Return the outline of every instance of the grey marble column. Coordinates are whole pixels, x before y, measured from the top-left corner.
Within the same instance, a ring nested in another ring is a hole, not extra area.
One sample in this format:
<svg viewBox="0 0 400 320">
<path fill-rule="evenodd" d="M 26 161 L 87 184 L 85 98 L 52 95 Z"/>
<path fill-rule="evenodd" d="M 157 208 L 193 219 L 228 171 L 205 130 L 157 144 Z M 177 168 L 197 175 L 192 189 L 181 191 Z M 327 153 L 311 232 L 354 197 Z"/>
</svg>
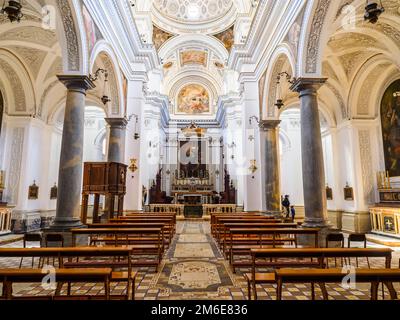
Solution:
<svg viewBox="0 0 400 320">
<path fill-rule="evenodd" d="M 56 217 L 50 229 L 64 231 L 82 225 L 80 219 L 80 205 L 82 182 L 82 170 L 84 134 L 84 115 L 86 91 L 95 87 L 93 83 L 87 76 L 77 75 L 62 75 L 57 77 L 68 88 L 65 111 L 62 140 L 58 185 L 58 195 Z"/>
<path fill-rule="evenodd" d="M 316 78 L 298 78 L 290 89 L 299 93 L 301 113 L 301 127 L 302 161 L 303 181 L 305 212 L 305 227 L 319 227 L 323 228 L 328 226 L 327 204 L 325 178 L 323 152 L 320 123 L 317 94 L 318 89 L 326 82 L 326 79 Z"/>
<path fill-rule="evenodd" d="M 278 148 L 278 127 L 281 121 L 279 120 L 262 120 L 259 125 L 260 129 L 261 153 L 262 151 L 261 158 L 263 162 L 264 174 L 265 192 L 266 210 L 272 214 L 280 214 L 280 182 L 279 171 Z"/>
<path fill-rule="evenodd" d="M 126 127 L 128 123 L 127 118 L 106 118 L 105 120 L 109 126 L 109 138 L 108 153 L 107 162 L 113 162 L 124 163 L 125 161 L 124 156 L 125 158 L 125 145 Z"/>
</svg>

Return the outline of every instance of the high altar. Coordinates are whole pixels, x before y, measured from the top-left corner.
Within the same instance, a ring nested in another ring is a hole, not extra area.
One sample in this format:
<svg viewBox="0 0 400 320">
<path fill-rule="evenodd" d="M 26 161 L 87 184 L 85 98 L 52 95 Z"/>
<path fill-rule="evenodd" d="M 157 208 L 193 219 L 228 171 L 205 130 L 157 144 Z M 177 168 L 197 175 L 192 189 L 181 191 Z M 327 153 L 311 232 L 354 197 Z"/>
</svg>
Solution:
<svg viewBox="0 0 400 320">
<path fill-rule="evenodd" d="M 213 138 L 205 136 L 207 129 L 198 127 L 193 121 L 190 125 L 177 132 L 175 137 L 173 137 L 174 145 L 170 149 L 169 159 L 176 158 L 176 165 L 161 166 L 156 178 L 152 183 L 149 192 L 149 196 L 150 205 L 157 204 L 174 204 L 184 206 L 184 211 L 185 217 L 202 217 L 203 213 L 203 206 L 209 204 L 236 204 L 236 189 L 224 165 L 223 144 L 217 145 L 213 144 Z M 215 164 L 211 159 L 218 159 Z M 225 175 L 221 174 L 223 171 Z"/>
</svg>

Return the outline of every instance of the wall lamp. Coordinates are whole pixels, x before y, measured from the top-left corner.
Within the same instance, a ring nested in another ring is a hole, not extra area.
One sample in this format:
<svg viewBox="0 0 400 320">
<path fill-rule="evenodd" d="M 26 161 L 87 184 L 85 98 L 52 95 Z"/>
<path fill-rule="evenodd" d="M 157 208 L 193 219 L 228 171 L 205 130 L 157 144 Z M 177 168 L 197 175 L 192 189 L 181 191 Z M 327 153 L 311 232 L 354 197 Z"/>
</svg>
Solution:
<svg viewBox="0 0 400 320">
<path fill-rule="evenodd" d="M 383 7 L 382 0 L 380 0 L 380 7 L 377 2 L 375 2 L 367 0 L 366 3 L 364 18 L 367 22 L 368 21 L 373 24 L 377 23 L 380 15 L 384 12 L 385 12 L 385 8 Z"/>
<path fill-rule="evenodd" d="M 104 74 L 104 86 L 103 95 L 101 98 L 102 103 L 105 105 L 111 101 L 110 97 L 108 96 L 107 91 L 108 78 L 109 74 L 107 70 L 100 68 L 98 69 L 97 69 L 94 75 L 95 76 L 89 75 L 89 79 L 93 82 L 95 82 L 99 79 L 100 73 Z"/>
<path fill-rule="evenodd" d="M 277 95 L 276 93 L 277 99 L 275 106 L 279 109 L 281 109 L 284 105 L 282 96 L 281 81 L 282 77 L 285 76 L 286 81 L 291 84 L 293 84 L 294 83 L 296 79 L 291 76 L 288 72 L 285 71 L 280 73 L 277 76 Z"/>
<path fill-rule="evenodd" d="M 20 21 L 23 17 L 24 16 L 21 10 L 22 10 L 22 5 L 19 0 L 11 0 L 9 1 L 7 7 L 6 4 L 6 0 L 4 0 L 4 1 L 1 11 L 0 9 L 0 13 L 5 14 L 7 14 L 8 18 L 9 19 L 11 23 L 15 21 L 20 22 Z"/>
<path fill-rule="evenodd" d="M 131 114 L 128 118 L 128 123 L 134 116 L 135 120 L 135 124 L 134 135 L 134 139 L 137 140 L 140 138 L 140 134 L 137 132 L 137 128 L 139 117 L 139 116 L 135 114 Z"/>
</svg>

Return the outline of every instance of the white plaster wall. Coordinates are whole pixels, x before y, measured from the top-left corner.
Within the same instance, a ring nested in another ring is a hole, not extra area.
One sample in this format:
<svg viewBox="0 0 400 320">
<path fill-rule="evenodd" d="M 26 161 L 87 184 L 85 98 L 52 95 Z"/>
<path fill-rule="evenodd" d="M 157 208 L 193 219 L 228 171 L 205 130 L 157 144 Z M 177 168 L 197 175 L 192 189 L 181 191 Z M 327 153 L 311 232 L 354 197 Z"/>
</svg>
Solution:
<svg viewBox="0 0 400 320">
<path fill-rule="evenodd" d="M 143 93 L 143 82 L 139 80 L 128 82 L 127 114 L 127 118 L 134 114 L 138 116 L 139 120 L 137 125 L 134 117 L 132 117 L 130 122 L 128 123 L 126 132 L 125 151 L 125 163 L 129 165 L 130 163 L 130 159 L 137 159 L 138 170 L 134 173 L 128 171 L 127 176 L 127 192 L 124 201 L 124 210 L 141 210 L 142 188 L 141 172 L 145 169 L 147 165 L 142 155 L 145 151 L 141 149 L 142 147 L 142 143 L 145 139 L 144 132 L 140 129 L 144 126 L 143 111 L 144 102 Z M 133 136 L 135 132 L 135 125 L 141 136 L 139 140 L 134 140 Z"/>
</svg>

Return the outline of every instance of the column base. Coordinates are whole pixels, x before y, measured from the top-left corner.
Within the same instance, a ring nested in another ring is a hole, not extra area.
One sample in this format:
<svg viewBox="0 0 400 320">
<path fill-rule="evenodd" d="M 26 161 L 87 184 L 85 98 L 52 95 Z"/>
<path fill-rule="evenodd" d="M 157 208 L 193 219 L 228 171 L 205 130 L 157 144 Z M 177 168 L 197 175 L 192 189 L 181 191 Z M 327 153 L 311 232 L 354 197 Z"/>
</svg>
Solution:
<svg viewBox="0 0 400 320">
<path fill-rule="evenodd" d="M 330 223 L 327 219 L 319 218 L 311 218 L 305 217 L 304 223 L 302 225 L 303 227 L 310 228 L 331 228 L 331 224 Z"/>
<path fill-rule="evenodd" d="M 323 227 L 322 229 L 321 227 L 318 236 L 318 244 L 320 248 L 322 248 L 326 247 L 326 236 L 331 233 L 333 232 L 337 232 L 338 231 L 329 227 Z M 297 242 L 298 246 L 307 247 L 315 247 L 315 241 L 314 236 L 308 235 L 299 235 L 297 238 Z M 304 228 L 304 226 L 301 227 Z"/>
<path fill-rule="evenodd" d="M 281 219 L 282 217 L 282 212 L 280 211 L 272 211 L 266 210 L 268 211 L 263 212 L 263 216 L 264 215 L 268 217 L 273 217 L 277 219 Z"/>
<path fill-rule="evenodd" d="M 68 231 L 73 228 L 80 228 L 84 227 L 80 219 L 74 219 L 68 218 L 64 220 L 57 217 L 47 230 L 50 231 L 60 232 L 64 231 Z"/>
</svg>

